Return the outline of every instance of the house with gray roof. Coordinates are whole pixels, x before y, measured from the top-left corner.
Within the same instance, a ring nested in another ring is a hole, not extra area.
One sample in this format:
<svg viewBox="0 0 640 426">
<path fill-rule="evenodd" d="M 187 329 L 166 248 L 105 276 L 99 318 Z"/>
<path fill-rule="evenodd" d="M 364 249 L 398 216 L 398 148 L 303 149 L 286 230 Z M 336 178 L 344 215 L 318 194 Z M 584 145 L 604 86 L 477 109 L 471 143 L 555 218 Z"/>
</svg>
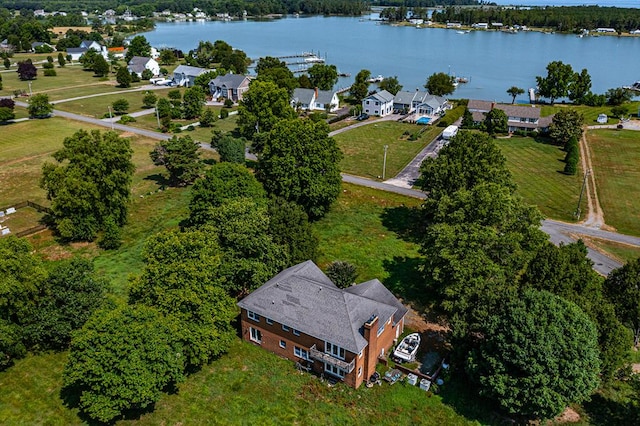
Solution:
<svg viewBox="0 0 640 426">
<path fill-rule="evenodd" d="M 307 261 L 282 271 L 248 296 L 240 301 L 242 338 L 276 354 L 296 362 L 300 367 L 344 381 L 347 385 L 357 388 L 373 374 L 379 357 L 384 357 L 402 333 L 407 309 L 379 280 L 375 279 L 343 289 L 338 288 L 312 261 Z"/>
<path fill-rule="evenodd" d="M 307 111 L 326 111 L 333 112 L 339 109 L 339 99 L 336 91 L 324 91 L 316 89 L 297 88 L 294 89 L 291 101 L 291 106 L 294 108 L 300 108 Z"/>
<path fill-rule="evenodd" d="M 213 70 L 197 67 L 185 65 L 180 65 L 174 69 L 172 80 L 173 79 L 174 84 L 178 86 L 191 87 L 195 84 L 195 78 L 205 73 Z"/>
<path fill-rule="evenodd" d="M 216 77 L 209 82 L 209 88 L 213 99 L 221 98 L 233 100 L 235 102 L 242 100 L 244 94 L 249 88 L 250 79 L 247 76 L 239 74 L 228 74 Z"/>
<path fill-rule="evenodd" d="M 508 118 L 508 132 L 522 131 L 524 132 L 535 131 L 547 131 L 552 121 L 553 116 L 541 117 L 541 109 L 533 105 L 525 105 L 501 104 L 493 102 L 480 100 L 469 100 L 467 108 L 472 114 L 473 120 L 475 124 L 479 124 L 484 121 L 488 112 L 495 108 L 504 111 Z"/>
<path fill-rule="evenodd" d="M 400 91 L 394 96 L 393 105 L 394 111 L 408 113 L 416 113 L 420 115 L 425 115 L 436 116 L 444 113 L 447 109 L 451 109 L 452 106 L 446 98 L 429 94 L 428 92 L 416 90 L 415 92 L 405 91 Z"/>
<path fill-rule="evenodd" d="M 146 70 L 150 70 L 154 76 L 160 75 L 160 67 L 157 61 L 149 57 L 133 56 L 130 60 L 128 64 L 127 69 L 130 73 L 135 73 L 138 77 L 142 77 L 142 73 Z"/>
<path fill-rule="evenodd" d="M 366 97 L 362 100 L 362 112 L 374 116 L 384 117 L 393 113 L 394 95 L 385 90 L 381 90 Z"/>
</svg>

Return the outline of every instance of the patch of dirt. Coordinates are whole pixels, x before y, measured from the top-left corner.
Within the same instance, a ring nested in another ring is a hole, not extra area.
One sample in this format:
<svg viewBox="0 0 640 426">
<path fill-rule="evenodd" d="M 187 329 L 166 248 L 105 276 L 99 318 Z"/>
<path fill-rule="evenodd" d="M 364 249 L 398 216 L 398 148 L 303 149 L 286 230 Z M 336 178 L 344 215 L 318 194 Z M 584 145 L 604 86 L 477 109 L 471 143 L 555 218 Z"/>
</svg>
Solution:
<svg viewBox="0 0 640 426">
<path fill-rule="evenodd" d="M 567 423 L 575 423 L 580 421 L 580 416 L 576 411 L 569 407 L 567 407 L 561 415 L 555 418 L 555 421 L 562 424 Z"/>
<path fill-rule="evenodd" d="M 640 374 L 640 363 L 634 363 L 636 364 L 632 364 L 632 372 L 635 374 Z"/>
<path fill-rule="evenodd" d="M 72 257 L 72 253 L 59 245 L 53 245 L 42 249 L 40 252 L 45 259 L 53 261 L 59 260 L 68 259 Z"/>
<path fill-rule="evenodd" d="M 137 136 L 134 133 L 130 132 L 124 132 L 120 134 L 120 137 L 126 138 L 128 137 L 132 137 Z"/>
<path fill-rule="evenodd" d="M 405 317 L 405 326 L 410 329 L 420 333 L 422 341 L 421 347 L 436 351 L 442 354 L 448 351 L 450 348 L 446 338 L 450 330 L 446 325 L 441 324 L 427 320 L 424 315 L 419 314 L 416 310 L 409 306 L 408 307 L 409 310 Z"/>
</svg>

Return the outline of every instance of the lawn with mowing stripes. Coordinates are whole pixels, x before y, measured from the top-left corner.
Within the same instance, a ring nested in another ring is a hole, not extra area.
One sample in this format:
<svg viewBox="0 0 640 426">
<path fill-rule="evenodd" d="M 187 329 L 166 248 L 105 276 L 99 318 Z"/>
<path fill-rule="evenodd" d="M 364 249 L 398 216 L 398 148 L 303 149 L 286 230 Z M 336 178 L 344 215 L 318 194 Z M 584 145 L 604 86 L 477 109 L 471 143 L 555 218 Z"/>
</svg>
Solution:
<svg viewBox="0 0 640 426">
<path fill-rule="evenodd" d="M 619 131 L 611 129 L 604 130 L 590 130 L 587 134 L 589 145 L 592 151 L 592 161 L 599 199 L 603 210 L 605 223 L 615 228 L 620 232 L 633 235 L 640 235 L 640 169 L 638 165 L 640 161 L 640 132 L 627 130 Z"/>
<path fill-rule="evenodd" d="M 427 127 L 417 141 L 409 141 L 407 136 L 426 128 L 413 124 L 385 121 L 352 129 L 334 136 L 337 143 L 344 155 L 340 166 L 342 171 L 348 173 L 369 178 L 376 178 L 383 174 L 384 145 L 388 145 L 385 178 L 390 178 L 394 176 L 412 160 L 418 152 L 433 140 L 443 129 L 435 127 Z"/>
<path fill-rule="evenodd" d="M 100 96 L 91 97 L 84 99 L 66 102 L 56 104 L 54 108 L 64 111 L 90 116 L 97 118 L 104 118 L 109 116 L 109 108 L 115 100 L 124 99 L 129 102 L 128 113 L 143 110 L 143 100 L 146 90 L 123 92 Z M 158 96 L 161 97 L 166 95 L 170 89 L 161 89 L 152 91 Z M 155 116 L 153 113 L 151 116 L 155 121 Z M 111 108 L 112 112 L 113 115 L 113 108 Z"/>
<path fill-rule="evenodd" d="M 563 173 L 565 152 L 561 150 L 558 146 L 537 142 L 533 138 L 523 137 L 512 137 L 508 139 L 497 139 L 496 142 L 507 159 L 507 165 L 518 187 L 517 193 L 523 198 L 526 203 L 538 206 L 541 212 L 547 217 L 565 221 L 575 221 L 574 214 L 576 209 L 582 183 L 582 176 L 580 171 L 576 176 L 568 176 Z M 586 204 L 583 196 L 582 211 L 585 212 Z"/>
<path fill-rule="evenodd" d="M 592 107 L 581 105 L 567 105 L 555 104 L 554 106 L 546 105 L 541 108 L 541 116 L 548 116 L 564 109 L 574 109 L 583 115 L 585 120 L 585 124 L 590 125 L 598 125 L 597 118 L 599 114 L 606 114 L 608 117 L 608 124 L 617 124 L 620 119 L 615 118 L 611 112 L 611 106 Z M 640 102 L 631 102 L 626 105 L 628 105 L 630 114 L 637 114 L 640 106 Z"/>
</svg>

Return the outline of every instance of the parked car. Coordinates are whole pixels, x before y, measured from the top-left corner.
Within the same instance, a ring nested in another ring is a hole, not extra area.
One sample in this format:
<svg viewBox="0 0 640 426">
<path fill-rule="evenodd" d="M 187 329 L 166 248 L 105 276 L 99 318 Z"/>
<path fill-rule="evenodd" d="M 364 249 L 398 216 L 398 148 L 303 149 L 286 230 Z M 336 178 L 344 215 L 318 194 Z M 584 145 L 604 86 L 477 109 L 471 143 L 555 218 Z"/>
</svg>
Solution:
<svg viewBox="0 0 640 426">
<path fill-rule="evenodd" d="M 369 115 L 365 113 L 363 113 L 356 117 L 357 122 L 358 121 L 363 121 L 368 119 L 369 117 Z"/>
</svg>

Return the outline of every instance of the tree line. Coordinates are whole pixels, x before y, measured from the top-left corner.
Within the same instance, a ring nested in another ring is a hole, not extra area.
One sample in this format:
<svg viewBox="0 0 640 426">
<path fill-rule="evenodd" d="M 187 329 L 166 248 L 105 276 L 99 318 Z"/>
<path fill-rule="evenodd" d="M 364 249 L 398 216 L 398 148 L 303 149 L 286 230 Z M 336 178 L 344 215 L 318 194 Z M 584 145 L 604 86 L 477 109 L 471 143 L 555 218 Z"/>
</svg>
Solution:
<svg viewBox="0 0 640 426">
<path fill-rule="evenodd" d="M 640 10 L 635 8 L 627 8 L 592 6 L 556 7 L 542 7 L 512 8 L 489 6 L 485 6 L 477 8 L 465 8 L 452 6 L 440 11 L 433 11 L 432 20 L 439 23 L 458 22 L 468 26 L 480 22 L 499 22 L 505 25 L 523 25 L 531 27 L 551 28 L 557 31 L 568 32 L 578 32 L 584 29 L 592 30 L 600 27 L 615 28 L 619 33 L 631 31 L 640 28 Z"/>
</svg>

